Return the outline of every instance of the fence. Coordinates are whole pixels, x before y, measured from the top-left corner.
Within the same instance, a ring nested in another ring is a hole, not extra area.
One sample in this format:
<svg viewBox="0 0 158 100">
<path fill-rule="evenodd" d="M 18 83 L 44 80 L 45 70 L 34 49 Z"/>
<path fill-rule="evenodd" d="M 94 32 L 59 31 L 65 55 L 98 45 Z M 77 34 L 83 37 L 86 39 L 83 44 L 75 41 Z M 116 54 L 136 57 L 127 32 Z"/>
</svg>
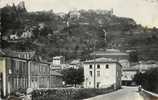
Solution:
<svg viewBox="0 0 158 100">
<path fill-rule="evenodd" d="M 158 94 L 152 92 L 142 89 L 142 92 L 146 94 L 150 97 L 150 100 L 158 100 Z"/>
</svg>

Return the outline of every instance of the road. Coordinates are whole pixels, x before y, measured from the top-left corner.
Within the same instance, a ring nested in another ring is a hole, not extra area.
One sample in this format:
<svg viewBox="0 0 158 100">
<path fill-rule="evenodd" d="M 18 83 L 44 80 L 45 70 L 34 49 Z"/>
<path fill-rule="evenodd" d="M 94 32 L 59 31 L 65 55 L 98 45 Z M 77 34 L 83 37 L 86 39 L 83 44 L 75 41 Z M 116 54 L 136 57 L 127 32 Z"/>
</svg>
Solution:
<svg viewBox="0 0 158 100">
<path fill-rule="evenodd" d="M 138 89 L 137 87 L 123 87 L 123 89 L 118 90 L 114 92 L 102 95 L 101 95 L 87 99 L 84 100 L 152 100 L 150 99 L 149 98 L 149 97 L 143 94 L 143 95 L 138 92 L 137 93 Z"/>
</svg>

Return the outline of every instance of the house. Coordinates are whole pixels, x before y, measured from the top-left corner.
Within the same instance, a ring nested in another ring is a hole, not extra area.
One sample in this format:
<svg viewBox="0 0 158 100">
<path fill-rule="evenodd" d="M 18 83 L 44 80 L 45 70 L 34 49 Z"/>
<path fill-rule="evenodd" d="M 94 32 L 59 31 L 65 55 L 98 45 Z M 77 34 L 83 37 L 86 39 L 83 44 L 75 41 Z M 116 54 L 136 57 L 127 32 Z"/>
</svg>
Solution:
<svg viewBox="0 0 158 100">
<path fill-rule="evenodd" d="M 121 71 L 122 67 L 120 63 L 112 59 L 102 58 L 95 58 L 97 59 L 89 60 L 84 62 L 84 78 L 85 76 L 84 87 L 87 88 L 105 88 L 113 86 L 114 88 L 115 89 L 120 88 L 121 84 Z"/>
<path fill-rule="evenodd" d="M 53 57 L 53 63 L 52 61 L 53 65 L 58 65 L 66 63 L 65 62 L 65 58 L 62 56 L 57 56 Z"/>
<path fill-rule="evenodd" d="M 119 62 L 122 66 L 124 68 L 130 67 L 129 64 L 130 66 L 129 59 L 129 54 L 125 52 L 121 51 L 117 49 L 107 49 L 104 51 L 102 50 L 93 52 L 89 55 L 94 56 L 97 58 L 100 58 L 101 57 L 113 59 Z"/>
<path fill-rule="evenodd" d="M 15 40 L 19 39 L 18 35 L 17 34 L 13 34 L 9 36 L 10 40 Z"/>
<path fill-rule="evenodd" d="M 82 62 L 78 59 L 74 60 L 73 59 L 70 63 L 68 68 L 71 68 L 78 69 L 83 66 Z"/>
<path fill-rule="evenodd" d="M 80 12 L 74 9 L 74 10 L 69 11 L 69 15 L 70 19 L 77 18 L 78 20 L 81 14 L 80 13 Z"/>
<path fill-rule="evenodd" d="M 64 69 L 65 65 L 66 67 L 65 61 L 65 57 L 61 56 L 55 56 L 54 58 L 53 56 L 53 61 L 51 63 L 51 69 L 54 71 L 62 71 L 60 70 Z"/>
</svg>

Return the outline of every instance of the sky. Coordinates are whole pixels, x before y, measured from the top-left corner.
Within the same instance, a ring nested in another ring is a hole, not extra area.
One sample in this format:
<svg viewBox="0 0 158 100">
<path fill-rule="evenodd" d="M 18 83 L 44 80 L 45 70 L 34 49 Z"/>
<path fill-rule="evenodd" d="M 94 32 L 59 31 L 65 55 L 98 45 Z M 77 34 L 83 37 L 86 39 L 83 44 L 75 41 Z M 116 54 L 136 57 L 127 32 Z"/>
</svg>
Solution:
<svg viewBox="0 0 158 100">
<path fill-rule="evenodd" d="M 156 0 L 23 0 L 25 4 L 28 11 L 36 11 L 47 10 L 51 10 L 51 9 L 55 12 L 67 12 L 70 10 L 75 9 L 79 10 L 80 9 L 97 9 L 108 10 L 113 9 L 115 15 L 123 17 L 129 17 L 134 19 L 137 23 L 138 24 L 142 24 L 143 26 L 154 27 L 158 27 L 158 1 Z M 6 5 L 6 4 L 10 4 L 14 3 L 16 4 L 22 0 L 6 0 L 0 0 L 0 7 L 2 7 Z"/>
</svg>

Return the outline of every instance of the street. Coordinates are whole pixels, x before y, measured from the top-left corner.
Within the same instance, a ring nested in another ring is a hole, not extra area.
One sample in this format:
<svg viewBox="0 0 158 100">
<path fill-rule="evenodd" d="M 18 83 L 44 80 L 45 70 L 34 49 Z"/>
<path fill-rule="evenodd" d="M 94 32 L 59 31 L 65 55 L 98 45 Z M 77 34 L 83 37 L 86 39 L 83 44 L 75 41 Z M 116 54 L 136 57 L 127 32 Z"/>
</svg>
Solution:
<svg viewBox="0 0 158 100">
<path fill-rule="evenodd" d="M 150 100 L 149 97 L 144 94 L 143 93 L 143 97 L 138 91 L 137 93 L 138 89 L 137 87 L 123 87 L 123 89 L 118 90 L 114 92 L 102 95 L 101 95 L 94 97 L 86 99 L 84 100 Z"/>
</svg>

